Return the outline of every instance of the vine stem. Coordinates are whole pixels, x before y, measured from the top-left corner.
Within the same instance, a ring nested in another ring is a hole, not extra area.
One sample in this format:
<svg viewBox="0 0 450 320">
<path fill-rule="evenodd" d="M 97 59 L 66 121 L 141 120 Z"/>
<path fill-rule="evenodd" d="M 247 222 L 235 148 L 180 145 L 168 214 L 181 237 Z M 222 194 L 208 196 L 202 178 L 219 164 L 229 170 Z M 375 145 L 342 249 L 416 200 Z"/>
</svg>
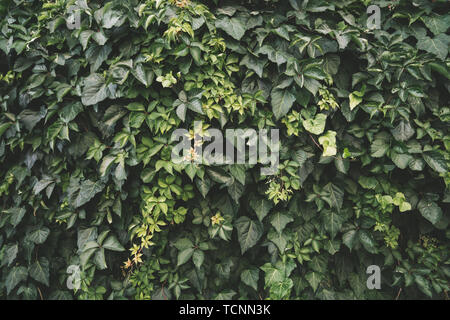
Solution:
<svg viewBox="0 0 450 320">
<path fill-rule="evenodd" d="M 323 151 L 323 149 L 315 140 L 311 135 L 310 133 L 309 135 L 310 137 L 316 146 Z"/>
<path fill-rule="evenodd" d="M 398 300 L 400 295 L 402 291 L 402 287 L 400 287 L 400 288 L 395 299 L 396 300 Z"/>
<path fill-rule="evenodd" d="M 162 294 L 164 299 L 167 300 L 168 300 L 168 299 L 164 291 L 164 286 L 166 282 L 165 280 L 163 284 L 162 285 L 162 289 L 161 287 L 162 291 Z"/>
<path fill-rule="evenodd" d="M 44 300 L 40 289 L 41 288 L 37 287 L 41 300 Z"/>
</svg>

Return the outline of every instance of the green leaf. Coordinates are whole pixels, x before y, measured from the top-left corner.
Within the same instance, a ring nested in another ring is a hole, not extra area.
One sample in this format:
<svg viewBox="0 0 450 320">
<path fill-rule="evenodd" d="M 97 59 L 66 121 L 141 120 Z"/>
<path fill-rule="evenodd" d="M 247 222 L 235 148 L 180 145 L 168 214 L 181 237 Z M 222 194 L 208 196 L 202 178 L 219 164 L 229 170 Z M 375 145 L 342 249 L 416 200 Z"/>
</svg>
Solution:
<svg viewBox="0 0 450 320">
<path fill-rule="evenodd" d="M 252 197 L 249 202 L 250 206 L 255 212 L 260 222 L 261 221 L 262 221 L 272 208 L 274 204 L 270 201 L 264 198 L 254 197 Z"/>
<path fill-rule="evenodd" d="M 284 253 L 286 247 L 288 242 L 288 238 L 284 235 L 286 234 L 276 232 L 276 230 L 272 229 L 268 232 L 267 239 L 273 242 L 278 248 L 281 254 Z"/>
<path fill-rule="evenodd" d="M 359 239 L 364 248 L 371 253 L 375 254 L 378 253 L 378 250 L 377 250 L 375 241 L 372 236 L 368 231 L 364 230 L 360 230 L 358 233 Z"/>
<path fill-rule="evenodd" d="M 352 92 L 349 96 L 349 100 L 350 100 L 349 104 L 350 106 L 350 110 L 352 110 L 357 106 L 363 101 L 362 97 L 360 97 L 356 95 L 353 93 Z"/>
<path fill-rule="evenodd" d="M 240 245 L 241 249 L 241 253 L 244 254 L 245 252 L 256 244 L 262 235 L 263 231 L 263 224 L 259 221 L 252 220 L 248 217 L 242 216 L 235 222 L 235 226 L 237 229 L 238 234 L 238 238 Z"/>
<path fill-rule="evenodd" d="M 86 52 L 86 57 L 89 62 L 91 66 L 91 70 L 90 68 L 91 73 L 95 73 L 100 67 L 104 61 L 105 61 L 112 50 L 110 46 L 108 45 L 104 45 L 106 46 L 90 46 Z"/>
<path fill-rule="evenodd" d="M 428 165 L 435 171 L 439 173 L 446 173 L 448 170 L 447 164 L 444 157 L 443 156 L 440 152 L 436 151 L 431 151 L 427 152 L 423 152 L 423 158 Z"/>
<path fill-rule="evenodd" d="M 52 292 L 49 297 L 48 299 L 51 300 L 73 300 L 72 296 L 69 292 L 60 290 L 55 290 L 57 291 Z"/>
<path fill-rule="evenodd" d="M 324 200 L 331 206 L 329 207 L 335 208 L 339 211 L 342 208 L 344 196 L 344 191 L 339 187 L 330 182 L 323 188 L 324 194 L 323 200 Z"/>
<path fill-rule="evenodd" d="M 111 235 L 103 242 L 101 246 L 106 249 L 120 252 L 125 251 L 125 249 L 120 243 L 114 235 Z"/>
<path fill-rule="evenodd" d="M 245 175 L 246 170 L 244 165 L 235 164 L 229 167 L 230 172 L 234 178 L 238 181 L 243 185 L 245 185 L 245 181 L 246 173 Z"/>
<path fill-rule="evenodd" d="M 96 194 L 103 190 L 104 184 L 99 180 L 95 181 L 88 180 L 84 180 L 81 184 L 76 186 L 75 190 L 69 191 L 69 199 L 71 204 L 75 209 L 85 204 L 91 200 Z"/>
<path fill-rule="evenodd" d="M 241 60 L 240 64 L 245 66 L 251 70 L 252 70 L 262 79 L 264 67 L 267 62 L 267 59 L 258 59 L 255 57 L 251 55 L 247 55 Z"/>
<path fill-rule="evenodd" d="M 267 263 L 260 267 L 265 273 L 265 288 L 270 287 L 275 283 L 283 281 L 285 277 L 285 273 L 284 271 L 274 267 L 271 263 Z"/>
<path fill-rule="evenodd" d="M 142 64 L 138 64 L 135 68 L 131 69 L 131 72 L 135 78 L 147 87 L 149 87 L 153 82 L 155 75 L 153 71 L 149 70 L 146 69 Z"/>
<path fill-rule="evenodd" d="M 16 227 L 22 220 L 26 212 L 25 208 L 21 208 L 15 207 L 16 208 L 12 208 L 2 211 L 8 214 L 10 214 L 10 220 L 9 218 L 10 224 L 14 227 Z"/>
<path fill-rule="evenodd" d="M 79 102 L 75 102 L 64 107 L 59 114 L 60 117 L 63 122 L 68 123 L 75 119 L 79 113 L 83 111 L 83 107 L 81 103 Z"/>
<path fill-rule="evenodd" d="M 285 298 L 289 296 L 294 285 L 293 280 L 289 278 L 285 278 L 282 282 L 277 282 L 272 285 L 270 289 L 271 297 L 273 294 L 273 297 L 277 299 L 281 299 Z"/>
<path fill-rule="evenodd" d="M 272 47 L 268 45 L 265 45 L 258 49 L 258 53 L 267 55 L 269 60 L 277 64 L 277 65 L 281 65 L 286 62 L 287 62 L 287 54 L 282 51 L 278 50 L 276 50 Z M 260 76 L 261 78 L 262 74 L 262 72 Z"/>
<path fill-rule="evenodd" d="M 185 103 L 182 103 L 177 107 L 176 112 L 177 116 L 184 122 L 186 117 L 187 109 L 187 107 Z"/>
<path fill-rule="evenodd" d="M 304 80 L 304 87 L 315 96 L 320 88 L 322 87 L 321 83 L 315 79 L 307 77 L 305 77 Z"/>
<path fill-rule="evenodd" d="M 31 232 L 28 236 L 29 240 L 30 240 L 36 244 L 41 244 L 45 242 L 47 238 L 50 233 L 50 229 L 46 227 L 41 227 Z"/>
<path fill-rule="evenodd" d="M 195 164 L 194 164 L 191 163 L 186 166 L 185 171 L 191 180 L 192 182 L 196 174 L 196 168 Z"/>
<path fill-rule="evenodd" d="M 10 266 L 12 262 L 16 259 L 18 251 L 18 245 L 17 243 L 13 243 L 5 246 L 6 261 L 8 266 Z M 5 261 L 2 261 L 2 265 L 3 265 Z M 1 249 L 1 245 L 0 247 Z"/>
<path fill-rule="evenodd" d="M 196 249 L 193 253 L 192 258 L 194 265 L 198 268 L 200 268 L 204 262 L 205 256 L 204 252 L 198 249 Z"/>
<path fill-rule="evenodd" d="M 207 172 L 211 179 L 212 180 L 223 185 L 228 186 L 232 184 L 234 179 L 227 174 L 224 170 L 208 168 L 207 171 Z"/>
<path fill-rule="evenodd" d="M 239 202 L 240 197 L 243 195 L 245 188 L 245 186 L 240 183 L 236 181 L 234 181 L 234 183 L 229 186 L 228 187 L 228 192 L 229 194 L 236 204 L 240 203 Z"/>
<path fill-rule="evenodd" d="M 201 194 L 202 194 L 203 198 L 207 198 L 206 197 L 211 187 L 211 181 L 209 178 L 205 177 L 203 179 L 197 178 L 195 180 L 196 185 Z"/>
<path fill-rule="evenodd" d="M 97 239 L 97 228 L 95 227 L 91 227 L 89 228 L 81 228 L 78 230 L 77 237 L 78 238 L 77 243 L 78 249 L 81 250 L 88 241 L 91 241 Z"/>
<path fill-rule="evenodd" d="M 364 296 L 364 292 L 367 288 L 366 283 L 366 279 L 360 274 L 354 273 L 350 273 L 348 277 L 349 283 L 354 292 L 356 297 L 362 297 Z"/>
<path fill-rule="evenodd" d="M 430 282 L 423 277 L 423 276 L 415 274 L 414 277 L 415 282 L 420 290 L 426 295 L 431 298 L 433 295 L 431 288 Z"/>
<path fill-rule="evenodd" d="M 193 248 L 194 246 L 191 240 L 187 238 L 180 238 L 173 244 L 179 251 L 183 251 L 185 249 L 189 248 Z"/>
<path fill-rule="evenodd" d="M 339 67 L 341 60 L 339 56 L 334 54 L 330 54 L 326 56 L 324 62 L 323 67 L 325 71 L 326 72 L 331 75 L 334 75 L 338 73 Z"/>
<path fill-rule="evenodd" d="M 35 195 L 39 193 L 43 190 L 50 184 L 54 182 L 54 180 L 50 177 L 45 177 L 45 178 L 39 181 L 35 184 L 33 188 L 33 192 Z"/>
<path fill-rule="evenodd" d="M 22 296 L 24 300 L 37 300 L 38 294 L 36 287 L 32 284 L 28 285 L 30 286 L 23 286 L 25 285 L 20 286 L 18 290 L 17 289 L 17 294 Z"/>
<path fill-rule="evenodd" d="M 33 111 L 29 110 L 25 110 L 20 113 L 18 117 L 24 124 L 26 129 L 31 132 L 36 125 L 44 118 L 45 118 L 47 112 L 46 110 L 42 110 L 38 112 Z M 7 124 L 9 128 L 9 125 Z"/>
<path fill-rule="evenodd" d="M 183 250 L 178 253 L 177 262 L 177 266 L 180 266 L 187 262 L 192 256 L 194 252 L 194 248 L 192 247 L 190 247 Z"/>
<path fill-rule="evenodd" d="M 398 168 L 402 169 L 406 169 L 411 161 L 413 160 L 413 156 L 409 155 L 410 154 L 398 153 L 393 150 L 391 153 L 391 158 Z"/>
<path fill-rule="evenodd" d="M 361 176 L 358 179 L 358 183 L 365 189 L 369 189 L 373 190 L 378 186 L 378 182 L 376 178 L 375 177 L 371 177 Z"/>
<path fill-rule="evenodd" d="M 22 266 L 16 266 L 18 267 L 14 267 L 11 269 L 6 277 L 5 284 L 7 290 L 7 294 L 8 294 L 21 282 L 26 280 L 28 276 L 28 272 L 26 268 Z"/>
<path fill-rule="evenodd" d="M 231 289 L 227 289 L 222 291 L 213 299 L 218 300 L 231 300 L 236 294 L 237 293 L 233 290 Z"/>
<path fill-rule="evenodd" d="M 13 124 L 11 123 L 4 123 L 0 124 L 0 139 L 1 137 L 6 130 Z"/>
<path fill-rule="evenodd" d="M 200 114 L 204 114 L 202 107 L 202 104 L 200 100 L 198 99 L 196 99 L 191 101 L 187 103 L 186 104 L 187 108 L 191 110 Z"/>
<path fill-rule="evenodd" d="M 377 134 L 375 138 L 375 139 L 371 145 L 371 156 L 376 158 L 380 158 L 384 156 L 389 149 L 389 136 L 384 131 L 383 133 Z"/>
<path fill-rule="evenodd" d="M 408 140 L 413 136 L 415 132 L 413 128 L 411 127 L 410 123 L 402 119 L 397 126 L 393 129 L 391 131 L 395 139 L 398 141 L 404 142 Z"/>
<path fill-rule="evenodd" d="M 101 249 L 96 249 L 94 256 L 94 262 L 98 269 L 103 270 L 107 268 L 106 260 L 105 256 L 105 252 L 103 248 L 99 248 Z M 85 265 L 84 263 L 83 265 Z"/>
<path fill-rule="evenodd" d="M 329 253 L 329 254 L 333 255 L 340 251 L 341 242 L 338 240 L 327 240 L 325 243 L 325 248 Z"/>
<path fill-rule="evenodd" d="M 287 89 L 276 89 L 276 88 L 272 90 L 271 95 L 272 110 L 274 115 L 277 120 L 279 119 L 288 113 L 296 99 L 294 95 Z"/>
<path fill-rule="evenodd" d="M 259 272 L 260 271 L 256 268 L 253 268 L 249 269 L 243 270 L 240 276 L 241 281 L 245 284 L 251 287 L 255 290 L 258 290 Z"/>
<path fill-rule="evenodd" d="M 93 105 L 105 100 L 108 96 L 112 95 L 111 88 L 105 84 L 105 79 L 100 75 L 95 73 L 90 75 L 85 79 L 85 83 L 81 99 L 82 103 L 86 106 Z"/>
<path fill-rule="evenodd" d="M 399 211 L 401 212 L 405 212 L 411 210 L 412 208 L 411 204 L 407 202 L 402 202 L 399 207 Z"/>
<path fill-rule="evenodd" d="M 43 257 L 42 257 L 31 265 L 29 268 L 29 275 L 35 280 L 47 286 L 49 286 L 49 262 L 47 258 Z"/>
<path fill-rule="evenodd" d="M 445 60 L 447 56 L 448 52 L 448 36 L 444 34 L 439 34 L 441 35 L 436 36 L 433 38 L 426 36 L 422 38 L 418 39 L 417 46 L 417 48 L 426 51 L 435 55 L 441 59 L 441 60 Z"/>
<path fill-rule="evenodd" d="M 229 35 L 235 39 L 239 41 L 244 35 L 246 30 L 245 27 L 245 22 L 242 18 L 236 17 L 230 18 L 226 16 L 221 17 L 215 21 L 215 27 L 223 30 Z"/>
<path fill-rule="evenodd" d="M 321 281 L 322 277 L 319 273 L 310 271 L 305 276 L 306 279 L 315 293 Z"/>
<path fill-rule="evenodd" d="M 450 80 L 450 68 L 442 62 L 430 62 L 429 65 L 431 69 L 439 73 L 444 76 L 449 80 Z M 1 129 L 0 131 L 0 137 L 1 135 Z"/>
<path fill-rule="evenodd" d="M 316 115 L 314 119 L 311 118 L 306 120 L 302 122 L 303 126 L 307 131 L 312 133 L 316 135 L 319 135 L 323 133 L 325 128 L 326 123 L 327 115 L 323 114 L 324 113 L 320 113 Z"/>
<path fill-rule="evenodd" d="M 334 238 L 341 229 L 342 227 L 343 219 L 340 215 L 335 212 L 331 210 L 328 210 L 323 213 L 323 220 L 325 228 L 328 232 L 330 232 L 331 239 L 335 239 Z"/>
<path fill-rule="evenodd" d="M 289 33 L 289 29 L 287 25 L 281 25 L 281 26 L 273 30 L 273 32 L 283 38 L 288 41 L 290 41 Z"/>
<path fill-rule="evenodd" d="M 445 33 L 448 29 L 449 25 L 448 24 L 448 15 L 446 16 L 442 16 L 435 14 L 433 14 L 433 15 L 421 17 L 421 19 L 430 31 L 435 35 L 442 34 L 440 33 Z"/>
<path fill-rule="evenodd" d="M 315 255 L 309 263 L 308 261 L 308 267 L 310 267 L 313 271 L 323 274 L 321 273 L 325 273 L 327 271 L 328 259 L 323 255 L 319 256 Z"/>
<path fill-rule="evenodd" d="M 443 215 L 442 210 L 435 202 L 427 198 L 424 198 L 419 201 L 417 207 L 422 216 L 433 224 L 437 224 L 441 219 Z"/>
<path fill-rule="evenodd" d="M 288 223 L 292 222 L 293 220 L 294 219 L 285 214 L 278 212 L 270 216 L 272 217 L 271 218 L 270 221 L 271 224 L 275 229 L 278 233 L 281 233 Z"/>
</svg>

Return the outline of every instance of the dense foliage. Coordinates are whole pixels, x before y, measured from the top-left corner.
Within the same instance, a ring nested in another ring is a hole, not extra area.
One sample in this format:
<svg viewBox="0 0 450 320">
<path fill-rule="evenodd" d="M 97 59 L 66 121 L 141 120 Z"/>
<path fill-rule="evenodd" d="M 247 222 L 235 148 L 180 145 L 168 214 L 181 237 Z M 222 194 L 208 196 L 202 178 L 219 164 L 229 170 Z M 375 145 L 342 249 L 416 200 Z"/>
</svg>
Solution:
<svg viewBox="0 0 450 320">
<path fill-rule="evenodd" d="M 448 57 L 450 15 L 446 1 L 290 0 L 202 1 L 180 0 L 71 0 L 0 0 L 0 299 L 347 299 L 448 299 L 450 272 L 449 183 L 450 61 Z M 194 131 L 194 121 L 202 121 L 202 128 L 280 129 L 280 165 L 276 176 L 260 175 L 261 164 L 205 165 L 172 163 L 172 132 L 179 127 Z M 366 288 L 367 266 L 380 265 L 382 278 L 380 291 Z M 366 8 L 374 3 L 381 9 L 381 29 L 368 29 Z M 81 12 L 80 28 L 69 28 L 65 19 L 75 12 Z M 71 287 L 79 266 L 81 286 Z"/>
</svg>

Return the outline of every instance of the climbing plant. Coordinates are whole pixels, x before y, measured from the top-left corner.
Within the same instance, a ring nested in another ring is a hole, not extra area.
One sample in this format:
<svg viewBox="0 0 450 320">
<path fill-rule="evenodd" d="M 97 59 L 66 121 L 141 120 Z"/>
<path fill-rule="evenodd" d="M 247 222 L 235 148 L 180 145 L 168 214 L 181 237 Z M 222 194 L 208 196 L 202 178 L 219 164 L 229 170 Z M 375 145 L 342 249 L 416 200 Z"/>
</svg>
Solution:
<svg viewBox="0 0 450 320">
<path fill-rule="evenodd" d="M 447 1 L 289 0 L 239 1 L 139 0 L 2 0 L 0 10 L 0 299 L 448 299 L 450 273 L 449 240 L 450 61 L 448 57 L 450 15 Z M 194 161 L 195 147 L 187 162 L 175 163 L 172 158 L 174 130 L 186 129 L 191 142 L 196 132 L 207 132 L 208 128 L 231 129 L 280 130 L 279 165 L 274 175 L 261 175 L 261 158 L 255 163 L 213 165 Z M 366 285 L 368 265 L 380 266 L 382 288 L 370 290 Z M 370 27 L 370 4 L 379 8 L 380 26 Z"/>
</svg>

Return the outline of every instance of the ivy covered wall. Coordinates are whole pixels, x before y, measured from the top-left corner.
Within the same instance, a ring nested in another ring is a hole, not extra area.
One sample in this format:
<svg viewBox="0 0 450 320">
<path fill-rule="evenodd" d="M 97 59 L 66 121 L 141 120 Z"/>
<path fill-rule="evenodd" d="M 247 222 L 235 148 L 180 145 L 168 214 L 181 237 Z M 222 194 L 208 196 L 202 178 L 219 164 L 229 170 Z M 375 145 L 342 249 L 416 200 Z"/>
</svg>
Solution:
<svg viewBox="0 0 450 320">
<path fill-rule="evenodd" d="M 2 0 L 0 8 L 0 299 L 448 299 L 450 271 L 449 246 L 450 61 L 448 57 L 450 15 L 447 1 L 290 0 L 202 1 L 180 0 L 88 0 Z M 176 129 L 185 129 L 190 140 L 214 128 L 224 132 L 229 129 L 279 130 L 279 165 L 275 175 L 261 175 L 264 159 L 238 164 L 175 163 L 170 155 L 177 142 L 171 138 Z M 380 267 L 381 289 L 372 289 L 367 286 L 368 266 Z"/>
</svg>

